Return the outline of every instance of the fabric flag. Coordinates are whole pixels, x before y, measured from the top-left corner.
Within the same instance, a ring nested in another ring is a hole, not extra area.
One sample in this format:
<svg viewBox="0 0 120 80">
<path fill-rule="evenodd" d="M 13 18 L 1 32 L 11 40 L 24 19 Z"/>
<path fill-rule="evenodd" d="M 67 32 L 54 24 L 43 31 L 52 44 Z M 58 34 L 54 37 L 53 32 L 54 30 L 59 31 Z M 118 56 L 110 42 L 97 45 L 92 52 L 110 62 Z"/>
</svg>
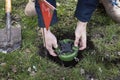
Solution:
<svg viewBox="0 0 120 80">
<path fill-rule="evenodd" d="M 45 0 L 39 0 L 39 4 L 43 18 L 46 29 L 48 30 L 49 27 L 52 19 L 53 13 L 56 8 L 48 2 Z"/>
</svg>

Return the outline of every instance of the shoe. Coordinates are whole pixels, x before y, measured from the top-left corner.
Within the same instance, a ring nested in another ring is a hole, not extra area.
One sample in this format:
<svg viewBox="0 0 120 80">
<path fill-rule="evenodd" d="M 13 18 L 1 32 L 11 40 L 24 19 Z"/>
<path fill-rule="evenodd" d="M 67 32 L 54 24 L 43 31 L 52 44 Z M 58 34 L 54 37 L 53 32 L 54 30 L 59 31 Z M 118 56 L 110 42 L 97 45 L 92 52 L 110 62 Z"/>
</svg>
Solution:
<svg viewBox="0 0 120 80">
<path fill-rule="evenodd" d="M 29 0 L 29 1 L 26 6 L 24 12 L 26 16 L 36 16 L 37 12 L 36 14 L 35 5 L 35 1 L 33 0 Z"/>
<path fill-rule="evenodd" d="M 101 0 L 101 2 L 105 8 L 107 14 L 115 21 L 119 23 L 120 23 L 120 0 Z"/>
</svg>

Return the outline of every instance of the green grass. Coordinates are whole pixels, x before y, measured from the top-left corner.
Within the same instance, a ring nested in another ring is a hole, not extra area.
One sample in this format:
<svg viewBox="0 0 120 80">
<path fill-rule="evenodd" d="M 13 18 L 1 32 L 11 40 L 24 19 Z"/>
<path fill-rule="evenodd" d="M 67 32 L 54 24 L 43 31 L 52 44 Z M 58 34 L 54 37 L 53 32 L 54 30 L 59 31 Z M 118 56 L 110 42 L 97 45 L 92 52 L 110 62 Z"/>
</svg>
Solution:
<svg viewBox="0 0 120 80">
<path fill-rule="evenodd" d="M 115 77 L 120 76 L 119 74 L 120 64 L 116 61 L 119 61 L 120 57 L 119 52 L 120 54 L 120 25 L 116 23 L 110 18 L 107 16 L 103 9 L 98 8 L 94 14 L 93 15 L 90 22 L 89 23 L 87 28 L 88 36 L 91 38 L 87 41 L 91 41 L 94 46 L 89 46 L 89 48 L 82 52 L 83 58 L 78 63 L 75 67 L 71 68 L 62 66 L 57 63 L 46 58 L 44 58 L 38 55 L 38 50 L 42 51 L 41 47 L 39 50 L 38 45 L 42 46 L 42 41 L 41 37 L 38 37 L 37 28 L 37 17 L 29 17 L 25 16 L 24 11 L 25 5 L 27 2 L 27 0 L 23 0 L 19 1 L 15 0 L 12 0 L 12 6 L 13 4 L 12 12 L 12 16 L 17 15 L 20 17 L 20 21 L 22 28 L 22 45 L 20 49 L 13 52 L 9 54 L 6 54 L 0 53 L 0 80 L 51 80 L 86 80 L 86 75 L 88 74 L 92 74 L 93 76 L 99 80 L 107 80 L 109 79 L 114 80 Z M 58 39 L 59 40 L 65 38 L 69 38 L 74 39 L 74 32 L 76 25 L 77 20 L 74 17 L 75 6 L 76 4 L 75 0 L 65 0 L 67 1 L 61 0 L 57 0 L 60 5 L 57 8 L 59 20 L 60 21 L 51 28 L 51 29 Z M 3 28 L 5 25 L 5 18 L 4 1 L 0 3 L 0 28 Z M 81 69 L 85 71 L 85 73 L 81 74 Z M 68 34 L 70 35 L 65 35 Z M 115 61 L 116 63 L 113 62 Z"/>
</svg>

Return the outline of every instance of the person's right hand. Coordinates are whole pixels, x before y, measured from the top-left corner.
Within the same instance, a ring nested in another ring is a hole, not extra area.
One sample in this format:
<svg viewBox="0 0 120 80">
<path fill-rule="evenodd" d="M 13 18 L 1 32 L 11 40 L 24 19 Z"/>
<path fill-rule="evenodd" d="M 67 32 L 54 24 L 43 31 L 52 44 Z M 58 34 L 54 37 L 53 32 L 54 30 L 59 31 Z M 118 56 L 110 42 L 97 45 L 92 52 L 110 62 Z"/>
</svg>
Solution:
<svg viewBox="0 0 120 80">
<path fill-rule="evenodd" d="M 58 47 L 57 40 L 53 33 L 51 33 L 50 29 L 48 30 L 47 31 L 45 27 L 43 32 L 43 28 L 41 28 L 41 33 L 42 31 L 43 38 L 45 42 L 44 41 L 44 45 L 48 51 L 49 51 L 50 55 L 55 56 L 57 56 L 54 51 L 53 48 L 53 47 L 56 48 Z"/>
</svg>

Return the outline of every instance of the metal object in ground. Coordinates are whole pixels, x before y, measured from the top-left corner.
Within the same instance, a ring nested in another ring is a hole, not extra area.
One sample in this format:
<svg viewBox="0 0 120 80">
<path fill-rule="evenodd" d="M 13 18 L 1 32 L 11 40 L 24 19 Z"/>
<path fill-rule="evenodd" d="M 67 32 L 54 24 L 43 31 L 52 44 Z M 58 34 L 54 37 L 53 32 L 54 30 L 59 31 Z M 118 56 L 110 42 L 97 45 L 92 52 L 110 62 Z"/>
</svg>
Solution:
<svg viewBox="0 0 120 80">
<path fill-rule="evenodd" d="M 5 4 L 6 12 L 6 27 L 4 29 L 0 29 L 0 52 L 7 53 L 11 52 L 19 48 L 20 48 L 21 42 L 21 26 L 18 24 L 17 23 L 15 27 L 15 24 L 13 27 L 11 24 L 11 0 L 5 0 L 5 2 L 6 6 Z"/>
<path fill-rule="evenodd" d="M 73 44 L 73 40 L 67 39 L 63 39 L 65 40 L 60 41 L 58 48 L 55 50 L 59 58 L 63 61 L 70 61 L 74 60 L 74 59 L 78 61 L 76 57 L 77 57 L 78 53 L 78 47 L 75 47 Z"/>
</svg>

